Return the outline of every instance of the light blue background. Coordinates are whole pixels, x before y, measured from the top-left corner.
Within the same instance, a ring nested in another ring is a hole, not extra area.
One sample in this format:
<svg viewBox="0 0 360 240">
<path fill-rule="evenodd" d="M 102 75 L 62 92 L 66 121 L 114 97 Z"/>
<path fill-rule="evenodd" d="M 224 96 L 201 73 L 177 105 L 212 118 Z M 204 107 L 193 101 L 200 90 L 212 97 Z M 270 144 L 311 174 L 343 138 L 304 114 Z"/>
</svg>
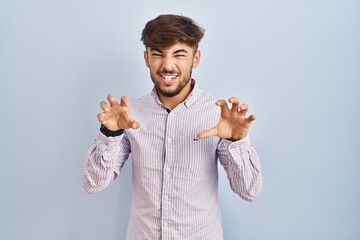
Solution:
<svg viewBox="0 0 360 240">
<path fill-rule="evenodd" d="M 143 61 L 143 47 L 140 41 L 140 34 L 146 22 L 162 13 L 174 13 L 190 16 L 208 30 L 200 46 L 202 53 L 201 65 L 192 73 L 200 87 L 223 97 L 236 96 L 250 105 L 251 111 L 258 116 L 251 129 L 252 142 L 261 156 L 265 186 L 261 197 L 255 203 L 247 203 L 232 193 L 222 167 L 220 170 L 220 196 L 226 240 L 303 240 L 307 239 L 326 240 L 360 240 L 360 234 L 360 46 L 360 2 L 355 0 L 272 0 L 239 1 L 171 0 L 130 1 L 112 0 L 0 0 L 0 109 L 1 113 L 0 220 L 0 240 L 107 240 L 124 239 L 129 213 L 131 186 L 131 164 L 126 164 L 121 175 L 111 188 L 94 195 L 87 195 L 82 188 L 81 175 L 86 152 L 96 135 L 99 125 L 96 116 L 100 109 L 97 104 L 109 93 L 138 97 L 150 92 L 152 84 Z"/>
</svg>

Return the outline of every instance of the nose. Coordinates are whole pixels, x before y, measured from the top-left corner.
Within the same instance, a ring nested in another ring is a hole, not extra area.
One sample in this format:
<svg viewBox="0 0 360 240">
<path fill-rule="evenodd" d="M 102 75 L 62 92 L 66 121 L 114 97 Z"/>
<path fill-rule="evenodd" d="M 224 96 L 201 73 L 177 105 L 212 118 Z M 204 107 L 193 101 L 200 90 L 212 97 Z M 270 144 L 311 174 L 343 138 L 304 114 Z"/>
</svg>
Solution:
<svg viewBox="0 0 360 240">
<path fill-rule="evenodd" d="M 170 54 L 166 54 L 163 59 L 162 66 L 165 70 L 170 71 L 174 70 L 175 66 L 175 64 L 174 60 Z"/>
</svg>

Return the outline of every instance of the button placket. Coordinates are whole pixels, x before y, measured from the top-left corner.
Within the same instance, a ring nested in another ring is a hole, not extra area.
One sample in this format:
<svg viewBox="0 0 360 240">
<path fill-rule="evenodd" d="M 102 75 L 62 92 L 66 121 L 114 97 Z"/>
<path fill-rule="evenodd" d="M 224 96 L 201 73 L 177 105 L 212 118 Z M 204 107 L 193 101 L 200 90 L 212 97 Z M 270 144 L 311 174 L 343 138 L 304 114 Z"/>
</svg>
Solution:
<svg viewBox="0 0 360 240">
<path fill-rule="evenodd" d="M 163 164 L 163 177 L 162 194 L 161 198 L 162 204 L 162 220 L 161 218 L 162 226 L 162 233 L 163 239 L 167 239 L 170 230 L 169 221 L 171 221 L 170 204 L 171 204 L 170 199 L 171 192 L 173 188 L 172 186 L 171 171 L 173 164 L 175 156 L 174 157 L 175 151 L 175 141 L 174 136 L 175 138 L 176 122 L 175 113 L 171 112 L 168 115 L 166 123 L 165 142 L 165 156 Z"/>
</svg>

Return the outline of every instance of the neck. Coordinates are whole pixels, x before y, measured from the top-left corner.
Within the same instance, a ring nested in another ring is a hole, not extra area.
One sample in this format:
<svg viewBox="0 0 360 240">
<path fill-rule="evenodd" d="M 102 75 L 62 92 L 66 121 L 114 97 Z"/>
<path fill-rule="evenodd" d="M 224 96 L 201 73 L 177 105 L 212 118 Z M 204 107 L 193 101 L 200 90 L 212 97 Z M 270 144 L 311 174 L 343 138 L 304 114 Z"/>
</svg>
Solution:
<svg viewBox="0 0 360 240">
<path fill-rule="evenodd" d="M 168 97 L 161 95 L 158 91 L 158 96 L 160 101 L 169 109 L 171 110 L 174 109 L 174 108 L 185 100 L 192 90 L 193 86 L 192 83 L 192 79 L 182 90 L 180 93 L 172 97 Z"/>
</svg>

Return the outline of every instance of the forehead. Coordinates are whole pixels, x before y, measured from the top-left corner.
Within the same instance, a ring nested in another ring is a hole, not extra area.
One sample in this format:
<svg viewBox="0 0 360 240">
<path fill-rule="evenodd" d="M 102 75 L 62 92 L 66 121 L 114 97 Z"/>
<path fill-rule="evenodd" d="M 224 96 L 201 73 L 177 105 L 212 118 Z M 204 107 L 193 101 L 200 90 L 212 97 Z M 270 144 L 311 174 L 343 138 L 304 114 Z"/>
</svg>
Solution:
<svg viewBox="0 0 360 240">
<path fill-rule="evenodd" d="M 149 48 L 148 46 L 148 50 L 153 51 L 160 51 L 166 53 L 173 53 L 180 50 L 184 50 L 188 52 L 188 53 L 192 53 L 194 49 L 188 45 L 183 43 L 177 42 L 169 47 L 161 49 L 157 49 Z"/>
</svg>

